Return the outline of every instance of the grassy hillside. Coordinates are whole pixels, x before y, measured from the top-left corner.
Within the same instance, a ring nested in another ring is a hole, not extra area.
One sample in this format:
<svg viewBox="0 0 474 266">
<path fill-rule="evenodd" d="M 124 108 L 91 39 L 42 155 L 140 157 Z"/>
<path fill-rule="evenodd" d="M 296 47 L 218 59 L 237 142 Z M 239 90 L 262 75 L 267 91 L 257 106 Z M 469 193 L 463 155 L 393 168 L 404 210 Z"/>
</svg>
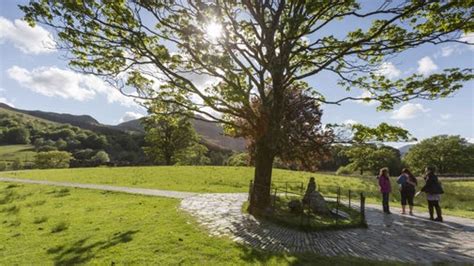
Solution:
<svg viewBox="0 0 474 266">
<path fill-rule="evenodd" d="M 17 159 L 21 160 L 23 162 L 32 162 L 34 161 L 34 157 L 36 153 L 33 146 L 31 145 L 3 145 L 5 146 L 0 146 L 0 162 L 4 161 L 5 162 L 9 162 L 13 161 Z"/>
<path fill-rule="evenodd" d="M 218 238 L 211 237 L 196 225 L 192 218 L 178 210 L 179 200 L 78 189 L 72 189 L 33 185 L 20 185 L 0 183 L 0 219 L 2 223 L 0 230 L 0 265 L 64 265 L 85 264 L 112 265 L 116 264 L 151 265 L 155 264 L 166 265 L 246 265 L 250 264 L 281 265 L 307 264 L 316 262 L 328 265 L 377 265 L 377 262 L 345 257 L 322 257 L 312 254 L 291 255 L 282 253 L 278 254 L 266 253 L 237 244 L 224 237 Z"/>
<path fill-rule="evenodd" d="M 5 172 L 3 176 L 44 180 L 77 182 L 78 183 L 89 183 L 171 190 L 199 192 L 248 192 L 249 182 L 252 178 L 254 169 L 249 167 L 172 166 L 170 167 L 132 167 L 110 168 L 90 168 L 22 171 L 12 172 Z M 380 195 L 376 178 L 364 178 L 340 176 L 274 169 L 273 174 L 273 181 L 283 188 L 286 182 L 291 182 L 290 187 L 294 190 L 299 190 L 302 181 L 305 186 L 311 176 L 315 176 L 320 190 L 326 195 L 334 194 L 340 186 L 343 193 L 347 193 L 349 189 L 355 193 L 364 192 L 370 202 L 379 202 Z M 442 206 L 447 214 L 474 218 L 474 181 L 443 181 L 443 185 L 446 192 L 442 198 Z M 394 176 L 392 178 L 393 183 L 392 206 L 398 206 L 400 198 Z M 426 201 L 423 194 L 416 199 L 416 205 L 424 211 L 426 207 Z M 419 180 L 420 185 L 424 182 Z"/>
<path fill-rule="evenodd" d="M 20 114 L 27 119 L 31 121 L 41 121 L 45 123 L 52 123 L 56 125 L 68 124 L 96 132 L 97 133 L 109 135 L 123 135 L 126 133 L 132 133 L 140 135 L 144 134 L 144 130 L 139 119 L 125 122 L 115 126 L 102 124 L 92 117 L 88 115 L 75 115 L 50 112 L 23 110 L 12 107 L 0 102 L 0 113 L 7 113 L 11 115 L 16 115 Z M 223 130 L 218 124 L 197 120 L 191 120 L 194 126 L 196 131 L 203 139 L 206 146 L 211 146 L 210 149 L 214 148 L 226 150 L 232 150 L 241 151 L 245 149 L 245 141 L 242 139 L 237 139 L 223 135 Z"/>
</svg>

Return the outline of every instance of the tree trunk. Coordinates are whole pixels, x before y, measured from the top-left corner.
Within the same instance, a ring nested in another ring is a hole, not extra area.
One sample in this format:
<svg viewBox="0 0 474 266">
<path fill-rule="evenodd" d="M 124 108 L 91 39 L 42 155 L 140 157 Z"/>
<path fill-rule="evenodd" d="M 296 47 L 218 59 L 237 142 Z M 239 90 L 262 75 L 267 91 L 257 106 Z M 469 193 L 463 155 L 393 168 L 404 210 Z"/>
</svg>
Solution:
<svg viewBox="0 0 474 266">
<path fill-rule="evenodd" d="M 266 210 L 270 206 L 271 200 L 271 193 L 270 189 L 271 185 L 272 169 L 274 157 L 273 153 L 269 147 L 268 140 L 263 139 L 257 143 L 255 153 L 255 172 L 254 177 L 253 188 L 250 199 L 249 212 L 253 214 L 261 213 Z"/>
</svg>

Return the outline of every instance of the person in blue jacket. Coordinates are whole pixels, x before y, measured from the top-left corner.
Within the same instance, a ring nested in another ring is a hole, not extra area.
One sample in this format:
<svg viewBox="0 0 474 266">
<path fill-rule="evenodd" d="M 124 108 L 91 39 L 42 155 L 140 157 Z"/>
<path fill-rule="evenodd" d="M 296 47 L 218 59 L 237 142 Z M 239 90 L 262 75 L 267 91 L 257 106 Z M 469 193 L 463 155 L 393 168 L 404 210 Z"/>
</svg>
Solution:
<svg viewBox="0 0 474 266">
<path fill-rule="evenodd" d="M 416 190 L 417 182 L 417 181 L 416 177 L 412 174 L 410 170 L 406 168 L 405 167 L 402 171 L 401 175 L 398 177 L 397 182 L 399 184 L 400 188 L 402 210 L 401 214 L 406 214 L 406 206 L 408 202 L 409 208 L 409 215 L 413 215 L 414 198 Z"/>
</svg>

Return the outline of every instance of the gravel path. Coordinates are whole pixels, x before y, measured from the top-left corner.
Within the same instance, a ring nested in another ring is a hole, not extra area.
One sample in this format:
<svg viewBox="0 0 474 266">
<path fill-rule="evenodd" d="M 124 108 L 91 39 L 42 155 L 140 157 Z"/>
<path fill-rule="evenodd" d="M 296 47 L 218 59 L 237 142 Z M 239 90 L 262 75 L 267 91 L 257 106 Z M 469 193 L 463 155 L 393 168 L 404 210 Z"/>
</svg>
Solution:
<svg viewBox="0 0 474 266">
<path fill-rule="evenodd" d="M 247 194 L 239 193 L 223 193 L 201 194 L 184 192 L 100 185 L 25 179 L 5 178 L 0 177 L 0 182 L 12 182 L 103 190 L 145 195 L 167 197 L 183 199 L 180 206 L 183 210 L 195 217 L 202 226 L 208 229 L 211 235 L 218 236 L 228 236 L 235 241 L 261 249 L 276 252 L 312 252 L 330 256 L 340 255 L 361 257 L 378 260 L 393 260 L 416 263 L 451 262 L 474 264 L 474 219 L 445 216 L 445 223 L 438 223 L 427 220 L 427 213 L 421 213 L 414 216 L 403 216 L 398 214 L 384 215 L 378 206 L 368 204 L 366 210 L 366 218 L 369 225 L 367 229 L 350 229 L 335 231 L 311 232 L 304 232 L 288 229 L 264 222 L 259 221 L 247 214 L 241 212 L 241 206 L 247 198 Z M 399 211 L 395 208 L 390 209 L 394 212 Z"/>
<path fill-rule="evenodd" d="M 157 196 L 182 199 L 196 195 L 198 195 L 195 193 L 164 190 L 137 188 L 104 185 L 92 184 L 75 183 L 67 182 L 58 182 L 42 180 L 21 179 L 13 178 L 8 178 L 0 177 L 0 182 L 7 182 L 24 183 L 57 186 L 70 187 L 91 189 L 100 190 L 122 192 L 133 194 L 147 195 L 152 196 Z"/>
</svg>

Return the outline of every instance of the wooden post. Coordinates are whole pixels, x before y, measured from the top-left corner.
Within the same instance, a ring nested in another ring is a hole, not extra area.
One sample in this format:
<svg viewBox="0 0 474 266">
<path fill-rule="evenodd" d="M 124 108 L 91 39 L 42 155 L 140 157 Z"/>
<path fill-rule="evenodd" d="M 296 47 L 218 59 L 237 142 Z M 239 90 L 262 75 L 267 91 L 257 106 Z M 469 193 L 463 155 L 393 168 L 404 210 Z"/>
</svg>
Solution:
<svg viewBox="0 0 474 266">
<path fill-rule="evenodd" d="M 339 217 L 339 212 L 340 196 L 340 187 L 338 187 L 337 193 L 336 204 L 337 202 L 336 209 L 336 224 L 338 223 Z"/>
<path fill-rule="evenodd" d="M 361 191 L 360 196 L 360 208 L 361 220 L 361 224 L 366 224 L 365 211 L 365 197 L 363 193 Z"/>
<path fill-rule="evenodd" d="M 288 198 L 287 194 L 288 190 L 288 182 L 285 182 L 285 197 Z"/>
</svg>

